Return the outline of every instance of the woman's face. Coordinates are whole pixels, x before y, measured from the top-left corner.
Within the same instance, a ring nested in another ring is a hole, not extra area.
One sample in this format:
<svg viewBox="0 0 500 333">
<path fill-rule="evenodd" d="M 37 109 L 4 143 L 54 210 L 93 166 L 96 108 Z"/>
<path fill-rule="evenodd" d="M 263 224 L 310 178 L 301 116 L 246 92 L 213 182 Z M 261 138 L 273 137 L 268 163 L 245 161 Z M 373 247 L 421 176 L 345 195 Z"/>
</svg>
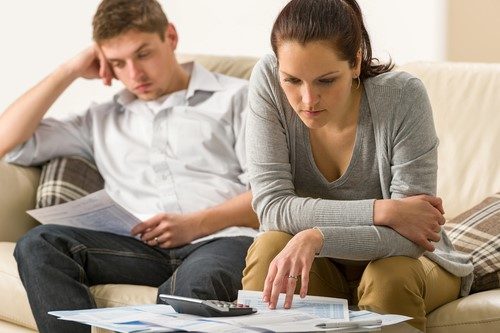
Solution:
<svg viewBox="0 0 500 333">
<path fill-rule="evenodd" d="M 351 102 L 351 92 L 354 88 L 352 82 L 359 74 L 359 58 L 355 67 L 351 67 L 349 62 L 345 60 L 340 60 L 337 54 L 329 43 L 321 41 L 309 42 L 304 45 L 294 41 L 286 41 L 281 43 L 278 49 L 278 56 L 280 83 L 291 105 L 300 118 L 308 128 L 313 129 L 320 128 L 333 121 L 334 122 L 344 118 Z"/>
</svg>

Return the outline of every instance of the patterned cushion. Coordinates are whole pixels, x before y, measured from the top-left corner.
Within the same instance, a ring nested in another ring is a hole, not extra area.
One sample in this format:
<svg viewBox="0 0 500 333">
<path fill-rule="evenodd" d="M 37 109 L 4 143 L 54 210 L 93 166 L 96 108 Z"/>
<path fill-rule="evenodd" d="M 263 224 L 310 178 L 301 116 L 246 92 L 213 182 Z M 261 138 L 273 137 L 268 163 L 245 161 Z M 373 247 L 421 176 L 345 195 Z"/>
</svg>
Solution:
<svg viewBox="0 0 500 333">
<path fill-rule="evenodd" d="M 63 203 L 77 199 L 104 188 L 104 181 L 96 167 L 93 163 L 81 157 L 62 157 L 51 160 L 43 166 L 39 185 L 37 190 L 36 209 Z"/>
<path fill-rule="evenodd" d="M 472 292 L 482 291 L 496 288 L 500 288 L 500 192 L 495 195 L 487 198 L 479 204 L 446 223 L 445 228 L 453 244 L 457 250 L 471 254 L 474 266 L 474 282 L 472 288 Z"/>
</svg>

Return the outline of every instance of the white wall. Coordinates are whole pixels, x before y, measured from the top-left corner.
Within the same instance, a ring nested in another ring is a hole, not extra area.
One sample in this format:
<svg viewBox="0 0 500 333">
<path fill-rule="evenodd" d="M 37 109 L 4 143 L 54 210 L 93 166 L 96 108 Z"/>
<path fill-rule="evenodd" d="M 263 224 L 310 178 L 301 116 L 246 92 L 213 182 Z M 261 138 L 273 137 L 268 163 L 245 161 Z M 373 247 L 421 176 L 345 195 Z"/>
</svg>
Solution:
<svg viewBox="0 0 500 333">
<path fill-rule="evenodd" d="M 44 1 L 30 0 L 0 1 L 0 40 L 1 44 L 0 61 L 2 68 L 2 82 L 0 90 L 0 113 L 16 98 L 47 75 L 61 63 L 91 43 L 91 20 L 99 2 L 98 0 L 48 0 Z M 71 88 L 67 90 L 54 106 L 51 114 L 82 111 L 88 106 L 90 100 L 101 101 L 107 99 L 118 87 L 111 89 L 105 89 L 97 82 L 93 82 L 82 79 L 77 81 Z"/>
<path fill-rule="evenodd" d="M 19 0 L 15 1 L 0 1 L 0 40 L 1 44 L 0 61 L 2 68 L 2 86 L 0 90 L 0 113 L 4 110 L 14 99 L 49 73 L 59 64 L 91 42 L 91 18 L 100 0 Z M 249 55 L 258 56 L 270 52 L 269 35 L 273 20 L 288 0 L 160 0 L 166 9 L 169 19 L 176 24 L 180 35 L 179 53 L 207 53 L 233 55 Z M 363 10 L 376 55 L 384 59 L 390 54 L 398 64 L 414 60 L 444 60 L 445 50 L 446 0 L 359 0 Z M 79 80 L 56 103 L 51 113 L 57 115 L 64 112 L 82 110 L 89 105 L 89 100 L 101 101 L 107 99 L 120 87 L 116 83 L 113 88 L 102 88 L 99 82 Z"/>
<path fill-rule="evenodd" d="M 180 35 L 179 52 L 188 53 L 208 53 L 230 55 L 246 55 L 259 56 L 271 52 L 269 37 L 274 19 L 289 0 L 213 0 L 209 1 L 203 0 L 163 0 L 164 7 L 167 11 L 169 20 L 175 24 Z"/>
<path fill-rule="evenodd" d="M 358 0 L 364 13 L 366 25 L 370 35 L 375 57 L 387 58 L 388 53 L 396 63 L 401 64 L 412 61 L 442 61 L 446 60 L 447 14 L 447 0 Z"/>
<path fill-rule="evenodd" d="M 163 0 L 170 20 L 176 24 L 181 36 L 179 51 L 186 53 L 206 53 L 260 56 L 271 51 L 269 37 L 273 22 L 279 12 L 289 0 L 253 0 L 249 1 L 239 0 Z M 445 60 L 446 16 L 446 0 L 358 0 L 365 16 L 365 21 L 369 31 L 376 56 L 386 59 L 389 53 L 398 64 L 416 60 Z"/>
</svg>

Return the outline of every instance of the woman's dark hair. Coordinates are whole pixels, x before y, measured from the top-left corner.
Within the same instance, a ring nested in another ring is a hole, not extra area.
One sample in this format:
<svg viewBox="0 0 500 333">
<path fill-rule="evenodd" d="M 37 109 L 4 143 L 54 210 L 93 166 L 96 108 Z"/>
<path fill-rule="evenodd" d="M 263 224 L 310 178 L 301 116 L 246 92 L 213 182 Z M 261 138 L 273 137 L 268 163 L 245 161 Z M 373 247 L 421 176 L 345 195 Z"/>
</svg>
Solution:
<svg viewBox="0 0 500 333">
<path fill-rule="evenodd" d="M 278 58 L 278 49 L 281 43 L 287 41 L 293 41 L 304 45 L 309 42 L 316 41 L 330 41 L 341 59 L 348 61 L 353 68 L 356 64 L 356 56 L 359 49 L 362 53 L 360 79 L 366 79 L 390 71 L 394 66 L 390 60 L 388 64 L 380 64 L 378 59 L 372 57 L 372 50 L 369 36 L 364 24 L 360 7 L 355 0 L 291 0 L 282 10 L 275 21 L 271 34 L 271 43 L 274 53 Z"/>
</svg>

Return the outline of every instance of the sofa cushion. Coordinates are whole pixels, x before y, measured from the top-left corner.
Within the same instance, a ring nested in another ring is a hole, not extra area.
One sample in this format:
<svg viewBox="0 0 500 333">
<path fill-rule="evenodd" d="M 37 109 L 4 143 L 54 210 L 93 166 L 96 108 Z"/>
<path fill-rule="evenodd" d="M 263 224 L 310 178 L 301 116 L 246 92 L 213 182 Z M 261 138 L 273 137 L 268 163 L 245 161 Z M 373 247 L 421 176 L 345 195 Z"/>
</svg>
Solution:
<svg viewBox="0 0 500 333">
<path fill-rule="evenodd" d="M 92 294 L 93 294 L 98 307 L 117 307 L 133 305 L 150 304 L 155 304 L 158 290 L 157 288 L 153 287 L 138 285 L 112 284 L 107 284 L 105 285 L 98 285 L 91 287 Z"/>
<path fill-rule="evenodd" d="M 0 321 L 0 332 L 5 333 L 34 333 L 38 331 L 33 330 L 4 321 Z M 100 332 L 98 333 L 102 333 L 104 332 Z M 110 332 L 106 332 L 104 333 L 108 333 Z"/>
<path fill-rule="evenodd" d="M 0 161 L 0 241 L 16 242 L 23 234 L 38 224 L 32 217 L 26 214 L 26 210 L 33 209 L 35 205 L 35 194 L 40 174 L 39 168 L 28 168 L 15 165 Z"/>
<path fill-rule="evenodd" d="M 91 162 L 81 157 L 75 156 L 73 157 L 63 157 L 53 159 L 43 166 L 36 197 L 36 208 L 40 208 L 60 204 L 77 199 L 104 188 L 104 181 L 95 165 Z"/>
<path fill-rule="evenodd" d="M 452 242 L 457 250 L 471 254 L 474 266 L 474 281 L 471 292 L 475 292 L 497 288 L 500 288 L 500 192 L 495 195 L 487 198 L 482 201 L 482 202 L 446 223 L 445 227 Z"/>
<path fill-rule="evenodd" d="M 36 325 L 28 301 L 26 292 L 19 277 L 16 262 L 13 254 L 15 246 L 15 243 L 9 242 L 0 242 L 0 295 L 4 295 L 0 299 L 0 319 L 10 323 L 36 330 Z"/>
<path fill-rule="evenodd" d="M 442 306 L 430 313 L 427 317 L 427 333 L 447 333 L 451 332 L 456 333 L 483 332 L 500 332 L 500 289 L 496 289 L 477 293 L 456 300 Z"/>
</svg>

